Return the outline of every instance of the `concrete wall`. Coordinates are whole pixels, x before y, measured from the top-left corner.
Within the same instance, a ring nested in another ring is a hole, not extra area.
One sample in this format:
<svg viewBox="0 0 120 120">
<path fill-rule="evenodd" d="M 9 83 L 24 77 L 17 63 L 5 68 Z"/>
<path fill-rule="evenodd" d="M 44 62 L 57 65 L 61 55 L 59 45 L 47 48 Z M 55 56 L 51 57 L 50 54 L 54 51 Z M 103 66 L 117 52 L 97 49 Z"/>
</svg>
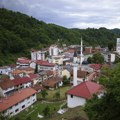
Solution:
<svg viewBox="0 0 120 120">
<path fill-rule="evenodd" d="M 69 108 L 73 108 L 78 106 L 82 106 L 86 103 L 86 99 L 80 97 L 74 96 L 68 94 L 67 97 L 67 105 Z"/>
<path fill-rule="evenodd" d="M 13 106 L 7 109 L 6 111 L 3 112 L 4 115 L 9 115 L 9 116 L 13 116 L 17 114 L 23 110 L 32 105 L 32 104 L 36 102 L 37 99 L 36 97 L 36 94 L 34 94 L 34 96 L 33 95 L 28 98 L 25 99 L 22 101 L 12 106 Z M 16 112 L 17 109 L 19 110 Z M 24 105 L 25 105 L 25 106 Z M 24 106 L 24 107 L 23 106 Z"/>
</svg>

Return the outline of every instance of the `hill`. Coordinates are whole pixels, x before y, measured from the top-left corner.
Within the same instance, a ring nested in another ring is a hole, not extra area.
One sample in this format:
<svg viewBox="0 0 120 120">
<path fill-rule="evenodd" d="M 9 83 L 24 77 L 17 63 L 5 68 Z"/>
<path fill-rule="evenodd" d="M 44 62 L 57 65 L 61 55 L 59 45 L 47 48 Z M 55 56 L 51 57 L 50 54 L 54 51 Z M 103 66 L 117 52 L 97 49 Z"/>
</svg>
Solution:
<svg viewBox="0 0 120 120">
<path fill-rule="evenodd" d="M 30 57 L 30 52 L 29 52 L 31 48 L 42 49 L 40 48 L 46 47 L 58 41 L 59 38 L 59 44 L 65 43 L 68 44 L 79 44 L 81 35 L 84 41 L 84 45 L 91 45 L 95 46 L 96 45 L 100 45 L 104 46 L 108 44 L 109 42 L 113 42 L 115 44 L 116 37 L 119 37 L 120 35 L 119 33 L 114 31 L 115 30 L 109 30 L 105 28 L 96 29 L 92 28 L 84 29 L 69 29 L 53 24 L 46 24 L 45 22 L 41 21 L 38 20 L 32 17 L 26 15 L 19 12 L 15 12 L 1 8 L 0 9 L 0 17 L 1 15 L 0 22 L 0 66 L 2 65 L 9 64 L 15 62 L 16 58 L 19 56 L 25 56 Z"/>
</svg>

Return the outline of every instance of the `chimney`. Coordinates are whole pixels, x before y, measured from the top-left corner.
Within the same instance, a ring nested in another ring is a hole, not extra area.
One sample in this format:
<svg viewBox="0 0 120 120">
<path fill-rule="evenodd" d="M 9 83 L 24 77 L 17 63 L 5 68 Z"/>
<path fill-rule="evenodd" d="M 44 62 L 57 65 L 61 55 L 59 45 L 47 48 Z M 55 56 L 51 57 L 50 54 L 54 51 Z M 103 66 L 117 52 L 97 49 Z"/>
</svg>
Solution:
<svg viewBox="0 0 120 120">
<path fill-rule="evenodd" d="M 73 67 L 73 86 L 76 86 L 77 84 L 77 70 L 78 64 L 75 64 L 74 62 Z"/>
</svg>

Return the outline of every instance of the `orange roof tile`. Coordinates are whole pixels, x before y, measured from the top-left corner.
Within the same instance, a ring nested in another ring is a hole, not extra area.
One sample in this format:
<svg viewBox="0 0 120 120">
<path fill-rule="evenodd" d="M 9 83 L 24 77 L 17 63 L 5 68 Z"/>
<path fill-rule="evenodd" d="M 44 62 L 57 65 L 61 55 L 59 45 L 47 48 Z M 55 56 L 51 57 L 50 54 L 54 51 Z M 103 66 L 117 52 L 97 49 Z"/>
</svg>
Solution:
<svg viewBox="0 0 120 120">
<path fill-rule="evenodd" d="M 4 111 L 16 104 L 20 102 L 28 97 L 29 97 L 37 92 L 33 89 L 31 88 L 26 88 L 24 89 L 23 89 L 20 91 L 15 92 L 13 95 L 9 96 L 8 97 L 1 100 L 0 105 L 0 112 Z"/>
</svg>

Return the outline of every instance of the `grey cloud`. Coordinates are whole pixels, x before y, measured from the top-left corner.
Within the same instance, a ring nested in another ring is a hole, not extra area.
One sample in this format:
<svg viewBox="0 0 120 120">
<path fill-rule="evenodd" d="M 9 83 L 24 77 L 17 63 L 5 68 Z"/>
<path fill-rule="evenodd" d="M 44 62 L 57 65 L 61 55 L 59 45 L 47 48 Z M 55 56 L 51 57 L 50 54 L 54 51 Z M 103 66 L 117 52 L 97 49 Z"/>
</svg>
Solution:
<svg viewBox="0 0 120 120">
<path fill-rule="evenodd" d="M 4 7 L 8 9 L 21 12 L 27 14 L 36 18 L 40 20 L 42 20 L 48 23 L 52 23 L 60 25 L 71 28 L 72 27 L 78 27 L 82 28 L 91 27 L 105 27 L 112 28 L 116 27 L 116 26 L 120 28 L 120 22 L 119 24 L 120 16 L 120 7 L 119 9 L 120 4 L 119 0 L 113 1 L 115 0 L 107 0 L 103 1 L 99 0 L 58 0 L 1 0 L 0 3 L 0 7 Z"/>
</svg>

